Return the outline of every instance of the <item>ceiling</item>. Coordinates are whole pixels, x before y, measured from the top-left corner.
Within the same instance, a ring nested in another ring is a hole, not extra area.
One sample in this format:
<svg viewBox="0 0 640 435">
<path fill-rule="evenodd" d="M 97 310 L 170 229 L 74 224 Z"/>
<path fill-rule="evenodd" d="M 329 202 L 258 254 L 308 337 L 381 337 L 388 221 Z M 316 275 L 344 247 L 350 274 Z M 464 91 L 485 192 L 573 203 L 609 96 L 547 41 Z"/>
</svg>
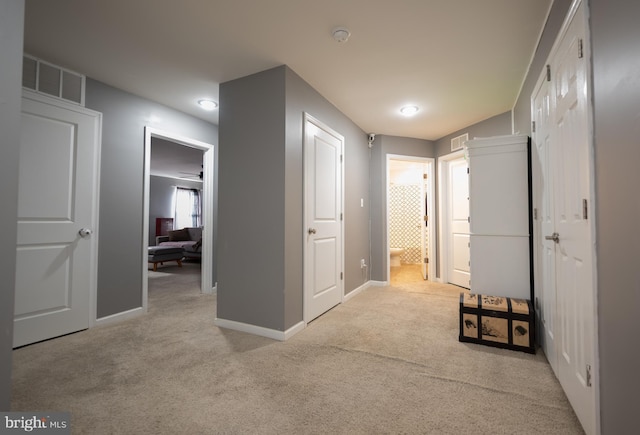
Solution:
<svg viewBox="0 0 640 435">
<path fill-rule="evenodd" d="M 467 126 L 509 110 L 513 107 L 535 49 L 552 0 L 180 0 L 58 0 L 54 1 L 26 0 L 25 49 L 28 53 L 129 92 L 148 98 L 217 124 L 217 111 L 205 112 L 196 104 L 201 97 L 217 100 L 220 83 L 281 65 L 286 64 L 366 132 L 435 140 Z M 347 42 L 339 43 L 330 36 L 335 26 L 345 26 L 352 33 Z M 421 110 L 409 119 L 399 114 L 400 106 L 416 104 Z"/>
<path fill-rule="evenodd" d="M 173 178 L 179 178 L 197 182 L 203 182 L 199 176 L 203 168 L 203 156 L 204 152 L 201 150 L 182 145 L 156 137 L 152 137 L 151 146 L 150 175 Z"/>
</svg>

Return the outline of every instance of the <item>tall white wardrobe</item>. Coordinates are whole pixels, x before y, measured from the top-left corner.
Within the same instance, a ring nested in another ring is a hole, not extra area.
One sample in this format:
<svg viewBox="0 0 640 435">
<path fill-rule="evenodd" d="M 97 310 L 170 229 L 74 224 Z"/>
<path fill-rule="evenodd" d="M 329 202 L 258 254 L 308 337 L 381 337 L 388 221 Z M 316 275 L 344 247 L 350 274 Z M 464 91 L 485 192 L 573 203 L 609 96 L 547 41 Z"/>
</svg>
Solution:
<svg viewBox="0 0 640 435">
<path fill-rule="evenodd" d="M 484 138 L 476 138 L 465 142 L 468 154 L 469 178 L 470 252 L 471 293 L 526 299 L 531 299 L 530 250 L 530 220 L 528 135 L 510 135 Z"/>
</svg>

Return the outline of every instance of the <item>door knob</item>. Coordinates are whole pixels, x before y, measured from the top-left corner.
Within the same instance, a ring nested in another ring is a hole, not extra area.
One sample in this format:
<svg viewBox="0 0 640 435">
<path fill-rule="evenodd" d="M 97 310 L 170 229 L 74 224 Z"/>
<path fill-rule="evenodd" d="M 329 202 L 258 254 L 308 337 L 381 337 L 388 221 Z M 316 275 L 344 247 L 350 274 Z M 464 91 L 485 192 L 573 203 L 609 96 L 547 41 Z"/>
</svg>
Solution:
<svg viewBox="0 0 640 435">
<path fill-rule="evenodd" d="M 308 230 L 308 234 L 316 234 L 316 229 L 314 228 L 309 228 Z"/>
<path fill-rule="evenodd" d="M 91 235 L 92 234 L 92 230 L 87 228 L 81 228 L 78 233 L 83 238 L 85 238 Z"/>
<path fill-rule="evenodd" d="M 559 243 L 559 234 L 556 232 L 555 232 L 550 236 L 545 236 L 546 241 L 547 240 L 551 240 L 555 242 L 555 243 Z"/>
</svg>

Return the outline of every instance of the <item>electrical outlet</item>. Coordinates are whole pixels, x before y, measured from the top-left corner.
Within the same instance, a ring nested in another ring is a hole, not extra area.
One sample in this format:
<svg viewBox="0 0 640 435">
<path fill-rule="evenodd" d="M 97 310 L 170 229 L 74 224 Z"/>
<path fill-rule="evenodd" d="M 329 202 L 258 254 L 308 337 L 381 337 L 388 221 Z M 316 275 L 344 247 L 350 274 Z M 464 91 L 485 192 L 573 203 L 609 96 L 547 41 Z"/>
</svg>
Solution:
<svg viewBox="0 0 640 435">
<path fill-rule="evenodd" d="M 365 259 L 361 259 L 361 264 L 360 262 L 361 269 L 366 267 Z"/>
</svg>

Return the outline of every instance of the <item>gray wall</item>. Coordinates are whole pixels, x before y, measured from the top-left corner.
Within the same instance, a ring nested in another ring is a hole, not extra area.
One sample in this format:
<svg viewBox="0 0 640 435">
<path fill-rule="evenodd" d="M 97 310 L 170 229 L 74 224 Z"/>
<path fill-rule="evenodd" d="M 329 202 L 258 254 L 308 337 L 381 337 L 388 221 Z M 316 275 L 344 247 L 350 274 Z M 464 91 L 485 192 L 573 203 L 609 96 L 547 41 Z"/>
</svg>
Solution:
<svg viewBox="0 0 640 435">
<path fill-rule="evenodd" d="M 371 257 L 370 261 L 371 273 L 371 279 L 375 281 L 387 281 L 388 257 L 386 249 L 387 234 L 388 230 L 387 213 L 386 163 L 388 154 L 436 158 L 434 142 L 426 140 L 392 136 L 377 135 L 370 152 L 371 168 L 371 178 L 370 182 L 371 194 Z"/>
<path fill-rule="evenodd" d="M 2 276 L 2 286 L 0 290 L 0 411 L 10 411 L 14 304 L 15 286 L 16 232 L 17 211 L 20 122 L 24 9 L 24 0 L 0 1 L 0 133 L 0 149 L 2 153 L 0 160 L 0 205 L 0 226 L 2 230 L 0 234 L 0 276 Z"/>
<path fill-rule="evenodd" d="M 156 229 L 156 218 L 161 218 L 174 217 L 173 198 L 176 187 L 202 190 L 203 184 L 202 182 L 184 180 L 180 179 L 157 176 L 150 176 L 149 197 L 149 245 L 155 245 Z"/>
<path fill-rule="evenodd" d="M 303 112 L 308 113 L 331 127 L 345 137 L 345 272 L 345 292 L 352 291 L 369 279 L 361 273 L 359 263 L 361 258 L 367 259 L 369 250 L 368 225 L 369 206 L 368 189 L 368 150 L 366 144 L 366 134 L 286 66 L 276 68 L 225 83 L 220 86 L 220 138 L 218 276 L 218 317 L 281 331 L 285 330 L 303 320 L 302 294 L 303 290 L 303 179 L 302 152 Z M 360 197 L 366 205 L 360 208 Z"/>
<path fill-rule="evenodd" d="M 439 157 L 451 153 L 451 139 L 466 133 L 469 133 L 469 139 L 511 134 L 512 132 L 512 112 L 508 111 L 459 130 L 437 140 L 435 144 L 436 148 L 436 155 Z"/>
<path fill-rule="evenodd" d="M 218 225 L 219 234 L 217 254 L 218 264 L 217 317 L 284 331 L 284 199 L 285 88 L 284 73 L 278 69 L 220 84 L 219 151 L 219 202 Z"/>
<path fill-rule="evenodd" d="M 370 210 L 369 187 L 369 150 L 367 144 L 367 134 L 356 125 L 289 68 L 285 68 L 287 83 L 287 135 L 286 139 L 287 155 L 287 174 L 286 193 L 288 201 L 287 218 L 288 261 L 293 261 L 295 255 L 300 262 L 302 258 L 303 235 L 302 148 L 303 112 L 306 112 L 344 136 L 344 232 L 345 254 L 344 265 L 345 293 L 349 293 L 369 280 L 367 270 L 360 269 L 360 260 L 365 259 L 368 265 L 369 245 L 369 228 L 368 223 Z M 302 282 L 302 262 L 289 277 L 294 289 Z M 296 253 L 294 246 L 298 249 Z"/>
<path fill-rule="evenodd" d="M 640 2 L 623 0 L 591 0 L 591 21 L 595 147 L 595 182 L 596 196 L 598 313 L 602 434 L 630 433 L 637 430 L 638 396 L 640 389 L 640 341 L 638 337 L 638 308 L 640 304 L 640 273 L 638 269 L 638 250 L 640 238 L 637 228 L 640 221 L 640 197 L 638 193 L 640 182 L 640 90 L 640 28 L 637 22 L 640 15 Z"/>
<path fill-rule="evenodd" d="M 525 134 L 531 136 L 531 102 L 530 98 L 536 83 L 540 76 L 546 63 L 548 55 L 554 43 L 561 26 L 573 0 L 554 0 L 542 35 L 539 42 L 527 76 L 513 110 L 513 130 L 514 134 Z"/>
<path fill-rule="evenodd" d="M 144 129 L 147 126 L 217 145 L 217 127 L 212 124 L 159 104 L 125 92 L 88 78 L 86 89 L 86 107 L 103 113 L 100 194 L 98 287 L 97 302 L 97 316 L 100 318 L 140 307 L 142 302 L 142 268 L 146 266 L 142 264 L 143 199 Z"/>
</svg>

